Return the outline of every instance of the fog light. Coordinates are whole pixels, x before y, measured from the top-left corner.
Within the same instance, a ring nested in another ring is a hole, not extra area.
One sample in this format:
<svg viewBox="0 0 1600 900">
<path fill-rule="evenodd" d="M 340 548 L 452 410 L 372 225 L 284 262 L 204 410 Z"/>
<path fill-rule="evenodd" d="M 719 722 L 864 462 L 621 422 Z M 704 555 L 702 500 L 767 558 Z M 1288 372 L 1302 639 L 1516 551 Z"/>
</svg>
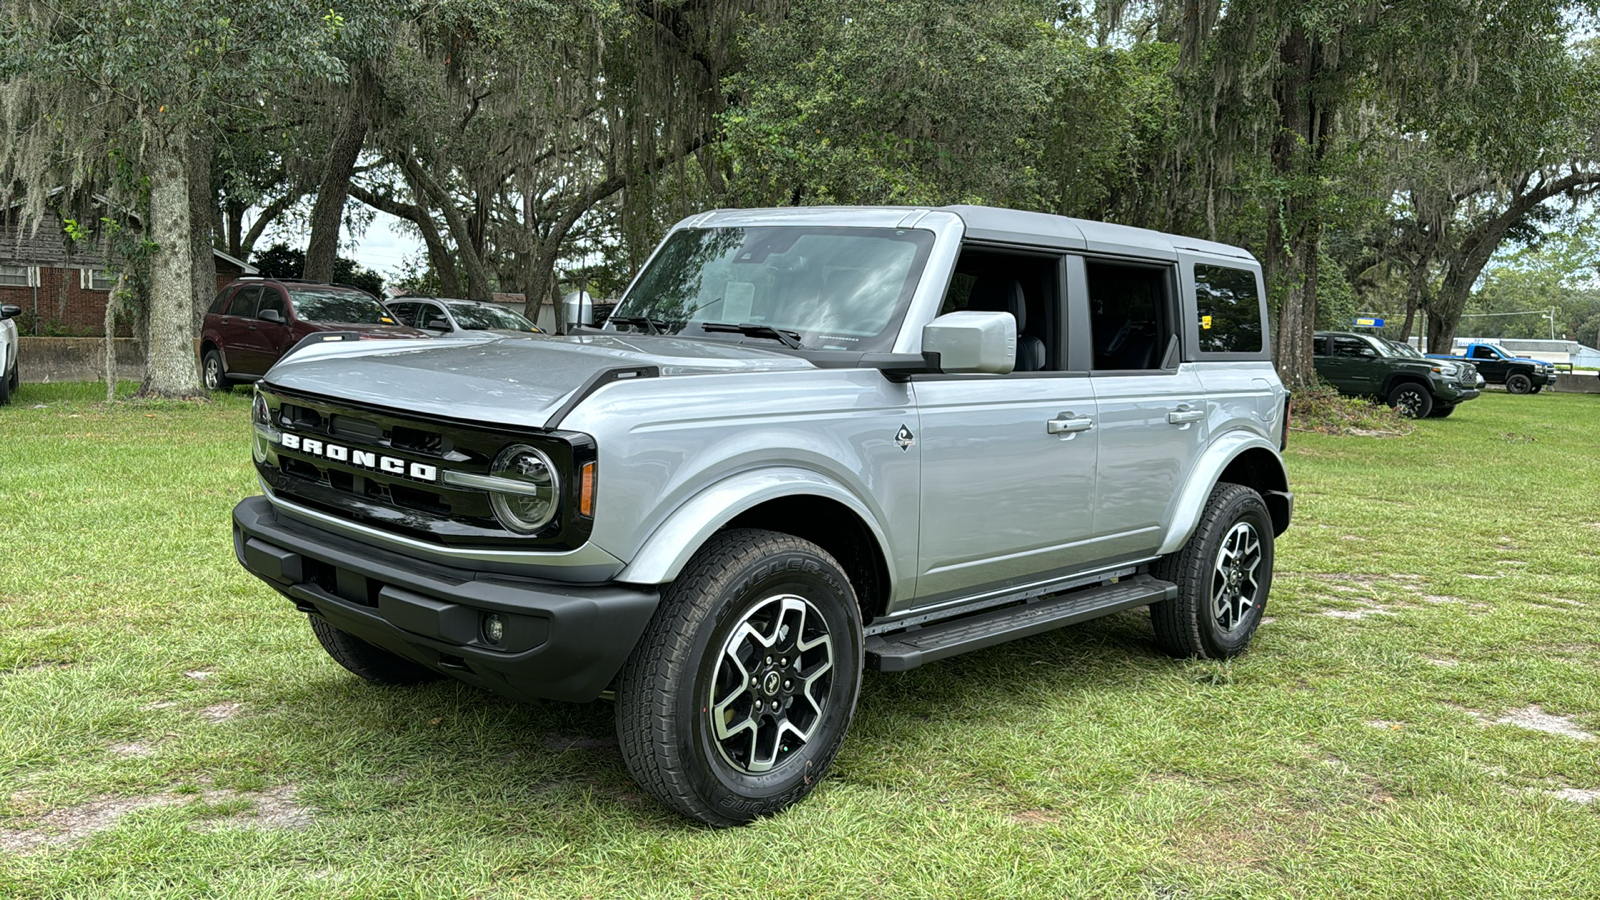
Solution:
<svg viewBox="0 0 1600 900">
<path fill-rule="evenodd" d="M 498 614 L 488 614 L 484 621 L 484 635 L 490 643 L 497 644 L 504 638 L 504 622 Z"/>
</svg>

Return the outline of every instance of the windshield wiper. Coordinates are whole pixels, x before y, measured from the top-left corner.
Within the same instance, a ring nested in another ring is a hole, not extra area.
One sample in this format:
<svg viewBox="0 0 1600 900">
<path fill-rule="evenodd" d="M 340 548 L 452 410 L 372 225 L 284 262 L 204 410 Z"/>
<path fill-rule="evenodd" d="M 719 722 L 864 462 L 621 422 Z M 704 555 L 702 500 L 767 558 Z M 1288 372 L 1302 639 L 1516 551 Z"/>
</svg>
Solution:
<svg viewBox="0 0 1600 900">
<path fill-rule="evenodd" d="M 728 323 L 706 322 L 699 323 L 702 330 L 708 332 L 734 332 L 753 337 L 763 337 L 776 340 L 791 349 L 804 349 L 797 331 L 781 330 L 769 325 L 749 323 Z"/>
<path fill-rule="evenodd" d="M 663 334 L 669 323 L 665 321 L 642 316 L 618 316 L 612 315 L 608 322 L 638 328 L 645 328 L 649 334 Z"/>
</svg>

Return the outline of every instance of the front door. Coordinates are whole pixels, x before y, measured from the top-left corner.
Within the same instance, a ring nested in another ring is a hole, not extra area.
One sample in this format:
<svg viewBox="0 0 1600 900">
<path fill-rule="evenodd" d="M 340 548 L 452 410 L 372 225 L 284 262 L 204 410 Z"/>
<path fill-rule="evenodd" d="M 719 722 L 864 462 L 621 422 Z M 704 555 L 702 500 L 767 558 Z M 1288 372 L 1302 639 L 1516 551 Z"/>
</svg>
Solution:
<svg viewBox="0 0 1600 900">
<path fill-rule="evenodd" d="M 941 313 L 964 310 L 1009 312 L 1016 321 L 1018 337 L 1017 369 L 1008 375 L 944 375 L 914 378 L 912 385 L 921 420 L 921 433 L 914 437 L 923 456 L 918 595 L 920 604 L 984 592 L 1018 588 L 1079 570 L 1095 558 L 1093 507 L 1099 444 L 1096 402 L 1087 372 L 1069 370 L 1066 350 L 1067 324 L 1062 299 L 1065 274 L 1063 257 L 973 246 L 963 250 Z"/>
</svg>

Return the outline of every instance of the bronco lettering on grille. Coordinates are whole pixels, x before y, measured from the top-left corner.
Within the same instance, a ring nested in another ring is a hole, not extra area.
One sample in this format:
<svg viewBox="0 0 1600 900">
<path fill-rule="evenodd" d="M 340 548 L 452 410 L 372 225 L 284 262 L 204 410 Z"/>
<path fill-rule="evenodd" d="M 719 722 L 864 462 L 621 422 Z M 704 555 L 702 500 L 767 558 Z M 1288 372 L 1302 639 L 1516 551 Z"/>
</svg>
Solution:
<svg viewBox="0 0 1600 900">
<path fill-rule="evenodd" d="M 283 431 L 281 442 L 284 449 L 297 451 L 308 456 L 319 457 L 360 467 L 430 483 L 438 481 L 438 470 L 436 466 L 377 454 Z"/>
</svg>

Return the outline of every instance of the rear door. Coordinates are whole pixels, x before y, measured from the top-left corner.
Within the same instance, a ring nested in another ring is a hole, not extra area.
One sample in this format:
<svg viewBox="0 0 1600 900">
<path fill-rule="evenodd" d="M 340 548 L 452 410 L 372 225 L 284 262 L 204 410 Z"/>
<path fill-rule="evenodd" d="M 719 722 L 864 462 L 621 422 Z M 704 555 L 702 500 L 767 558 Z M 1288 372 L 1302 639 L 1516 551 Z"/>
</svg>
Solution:
<svg viewBox="0 0 1600 900">
<path fill-rule="evenodd" d="M 1194 364 L 1181 362 L 1177 299 L 1178 277 L 1175 263 L 1075 256 L 1072 267 L 1071 289 L 1087 309 L 1091 383 L 1098 408 L 1099 468 L 1094 511 L 1098 554 L 1107 561 L 1146 557 L 1158 550 L 1164 537 L 1168 511 L 1209 437 L 1205 392 Z"/>
<path fill-rule="evenodd" d="M 259 363 L 260 351 L 255 316 L 261 290 L 261 285 L 243 285 L 235 292 L 219 325 L 219 338 L 229 372 L 239 374 L 260 374 Z"/>
</svg>

